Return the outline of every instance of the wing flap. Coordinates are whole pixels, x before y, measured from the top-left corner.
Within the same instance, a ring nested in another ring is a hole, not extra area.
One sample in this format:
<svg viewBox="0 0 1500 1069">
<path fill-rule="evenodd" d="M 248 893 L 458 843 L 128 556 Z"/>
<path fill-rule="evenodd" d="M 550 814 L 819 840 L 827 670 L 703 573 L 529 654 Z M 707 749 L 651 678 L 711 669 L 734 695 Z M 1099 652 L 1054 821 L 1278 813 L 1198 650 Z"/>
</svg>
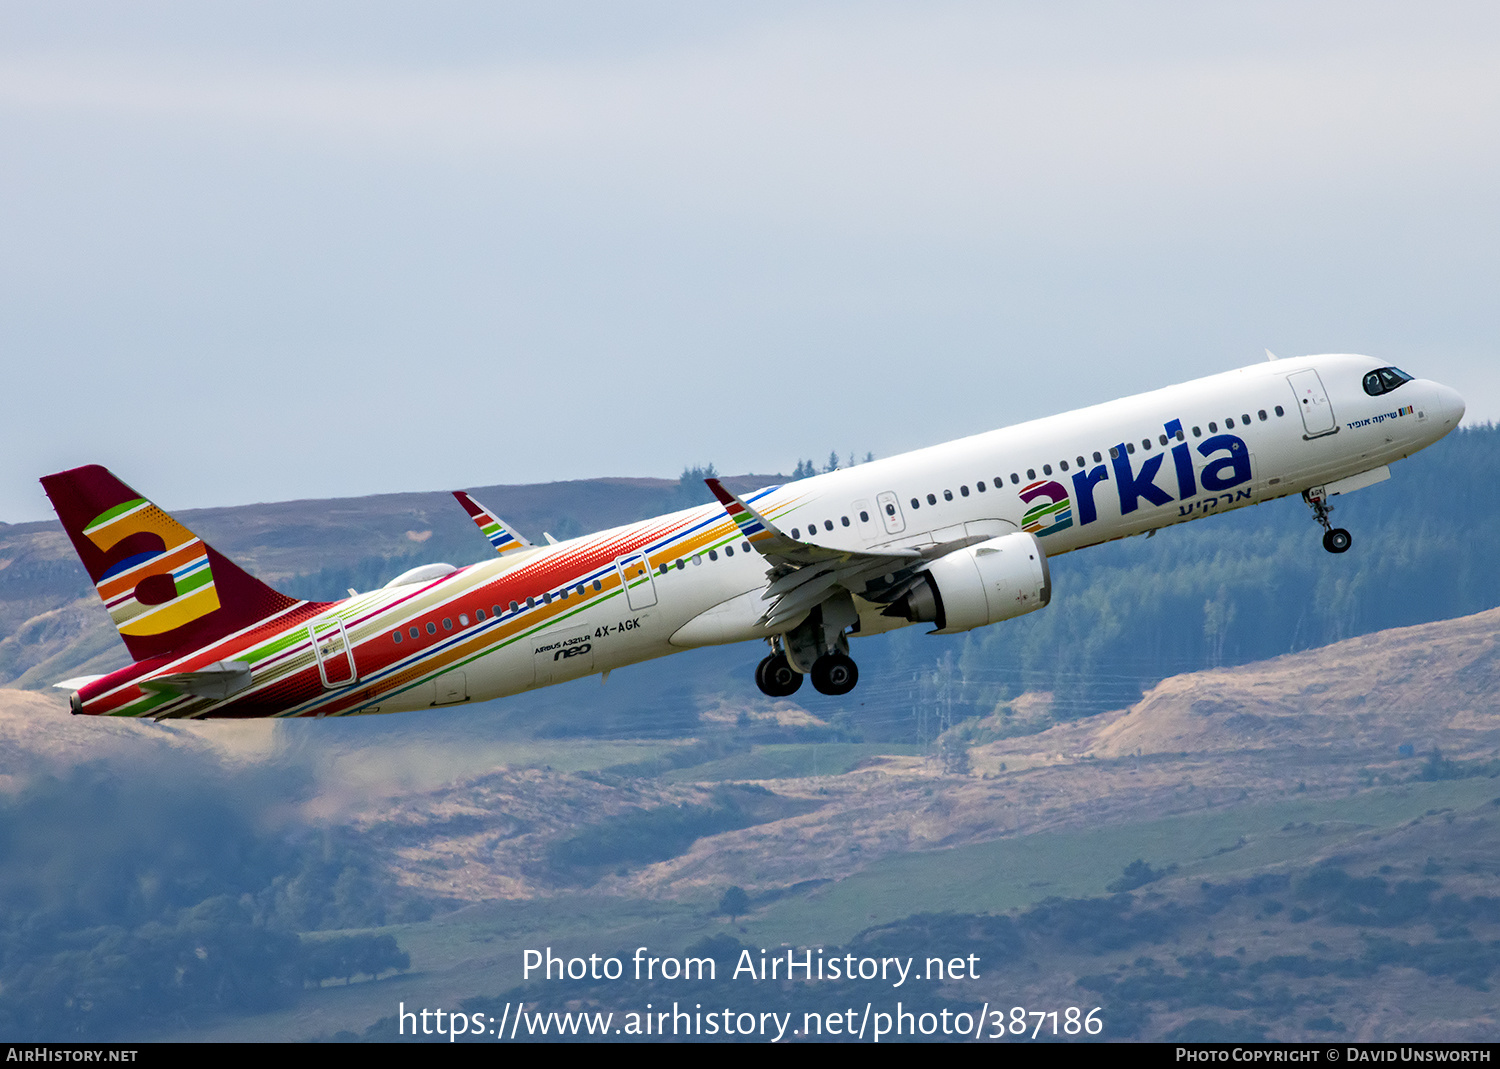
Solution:
<svg viewBox="0 0 1500 1069">
<path fill-rule="evenodd" d="M 925 554 L 915 549 L 886 549 L 879 552 L 844 550 L 790 538 L 755 508 L 723 487 L 717 479 L 704 480 L 739 528 L 743 538 L 772 564 L 771 581 L 761 599 L 771 602 L 761 621 L 773 631 L 793 626 L 815 608 L 844 591 L 868 597 L 870 581 L 885 574 L 903 573 L 923 560 Z"/>
</svg>

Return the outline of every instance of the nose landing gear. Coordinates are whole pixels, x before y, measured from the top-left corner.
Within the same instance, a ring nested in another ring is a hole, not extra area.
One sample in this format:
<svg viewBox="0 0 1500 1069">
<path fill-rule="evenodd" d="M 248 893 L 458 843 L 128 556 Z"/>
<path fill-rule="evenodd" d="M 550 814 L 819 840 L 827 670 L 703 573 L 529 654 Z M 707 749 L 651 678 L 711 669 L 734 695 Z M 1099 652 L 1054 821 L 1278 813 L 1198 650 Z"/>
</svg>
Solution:
<svg viewBox="0 0 1500 1069">
<path fill-rule="evenodd" d="M 1348 530 L 1341 528 L 1333 528 L 1329 518 L 1332 508 L 1322 496 L 1313 496 L 1311 492 L 1304 492 L 1302 496 L 1314 513 L 1315 520 L 1324 528 L 1323 545 L 1328 552 L 1338 554 L 1348 551 L 1352 543 L 1352 536 Z"/>
</svg>

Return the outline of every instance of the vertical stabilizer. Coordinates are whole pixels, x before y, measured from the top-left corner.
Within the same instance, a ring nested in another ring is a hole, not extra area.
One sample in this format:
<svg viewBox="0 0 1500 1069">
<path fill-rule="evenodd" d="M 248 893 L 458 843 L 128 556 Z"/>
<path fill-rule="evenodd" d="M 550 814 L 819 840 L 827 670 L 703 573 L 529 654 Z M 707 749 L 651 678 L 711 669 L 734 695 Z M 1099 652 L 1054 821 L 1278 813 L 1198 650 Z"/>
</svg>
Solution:
<svg viewBox="0 0 1500 1069">
<path fill-rule="evenodd" d="M 215 551 L 167 513 L 139 495 L 102 466 L 91 465 L 43 477 L 42 484 L 133 659 L 137 661 L 207 644 L 286 610 L 299 602 L 270 588 Z"/>
</svg>

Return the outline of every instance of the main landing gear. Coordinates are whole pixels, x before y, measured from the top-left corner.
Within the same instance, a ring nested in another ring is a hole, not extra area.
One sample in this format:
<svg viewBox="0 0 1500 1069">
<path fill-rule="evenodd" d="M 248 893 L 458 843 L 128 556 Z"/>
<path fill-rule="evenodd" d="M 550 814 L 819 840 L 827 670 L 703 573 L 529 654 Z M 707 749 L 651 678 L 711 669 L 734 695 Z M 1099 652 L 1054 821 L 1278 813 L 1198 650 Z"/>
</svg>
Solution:
<svg viewBox="0 0 1500 1069">
<path fill-rule="evenodd" d="M 826 695 L 843 695 L 853 690 L 858 681 L 858 669 L 856 663 L 846 654 L 836 651 L 816 658 L 809 673 L 815 689 Z M 764 658 L 755 669 L 755 681 L 761 691 L 770 697 L 787 697 L 798 691 L 805 676 L 793 669 L 785 653 L 778 651 Z"/>
<path fill-rule="evenodd" d="M 771 697 L 786 697 L 799 690 L 804 675 L 810 675 L 815 689 L 824 694 L 836 696 L 846 694 L 853 690 L 858 681 L 858 666 L 848 654 L 848 639 L 844 629 L 858 622 L 851 598 L 846 594 L 841 598 L 835 597 L 814 608 L 805 620 L 790 632 L 771 638 L 772 653 L 761 661 L 755 672 L 756 683 L 761 691 Z"/>
<path fill-rule="evenodd" d="M 802 684 L 803 676 L 792 668 L 784 654 L 778 650 L 762 660 L 755 670 L 755 681 L 760 690 L 765 694 L 772 697 L 786 697 L 796 692 Z"/>
<path fill-rule="evenodd" d="M 1352 544 L 1352 536 L 1348 530 L 1341 528 L 1333 528 L 1329 519 L 1332 507 L 1326 504 L 1326 499 L 1312 496 L 1304 491 L 1304 499 L 1313 510 L 1316 521 L 1324 528 L 1323 545 L 1328 552 L 1338 554 L 1346 552 Z"/>
</svg>

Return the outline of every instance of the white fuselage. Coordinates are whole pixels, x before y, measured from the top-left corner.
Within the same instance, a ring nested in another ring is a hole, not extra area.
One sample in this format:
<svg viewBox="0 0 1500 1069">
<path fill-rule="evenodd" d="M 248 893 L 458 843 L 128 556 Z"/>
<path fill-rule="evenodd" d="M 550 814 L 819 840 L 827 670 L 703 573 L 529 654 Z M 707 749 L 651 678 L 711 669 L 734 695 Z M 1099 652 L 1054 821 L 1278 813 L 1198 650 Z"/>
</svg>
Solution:
<svg viewBox="0 0 1500 1069">
<path fill-rule="evenodd" d="M 782 529 L 809 542 L 857 552 L 923 546 L 1031 529 L 1050 556 L 1306 490 L 1380 467 L 1433 443 L 1455 427 L 1463 402 L 1446 386 L 1418 379 L 1380 397 L 1365 394 L 1360 379 L 1380 364 L 1366 357 L 1339 355 L 1270 362 L 958 440 L 775 487 L 749 499 Z M 497 697 L 576 675 L 563 670 L 543 679 L 534 670 L 534 660 L 559 635 L 589 635 L 588 671 L 599 672 L 691 647 L 763 638 L 767 563 L 741 541 L 717 504 L 658 520 L 621 528 L 535 551 L 543 557 L 602 542 L 632 543 L 632 531 L 661 526 L 708 529 L 681 555 L 668 535 L 649 554 L 653 604 L 637 609 L 617 596 L 466 665 L 469 699 Z M 905 625 L 861 603 L 859 636 Z M 1312 370 L 1325 396 L 1305 401 L 1292 386 L 1291 376 Z M 525 566 L 496 562 L 464 570 L 448 582 L 486 582 L 488 570 Z"/>
<path fill-rule="evenodd" d="M 1464 403 L 1451 388 L 1416 378 L 1373 396 L 1362 384 L 1381 364 L 1365 356 L 1332 355 L 1268 362 L 757 491 L 743 500 L 798 544 L 854 557 L 919 551 L 928 563 L 958 548 L 1028 531 L 1047 557 L 1307 490 L 1314 499 L 1374 481 L 1369 474 L 1438 440 L 1458 425 Z M 280 630 L 233 637 L 151 667 L 152 674 L 203 670 L 203 665 L 249 665 L 254 684 L 224 700 L 188 695 L 163 703 L 135 671 L 128 681 L 101 680 L 75 708 L 118 715 L 189 716 L 307 716 L 399 711 L 496 698 L 700 646 L 776 637 L 767 622 L 768 560 L 753 548 L 722 505 L 712 504 L 552 545 L 525 549 L 433 579 L 386 588 L 322 607 Z M 861 637 L 907 624 L 856 595 L 853 635 Z"/>
</svg>

